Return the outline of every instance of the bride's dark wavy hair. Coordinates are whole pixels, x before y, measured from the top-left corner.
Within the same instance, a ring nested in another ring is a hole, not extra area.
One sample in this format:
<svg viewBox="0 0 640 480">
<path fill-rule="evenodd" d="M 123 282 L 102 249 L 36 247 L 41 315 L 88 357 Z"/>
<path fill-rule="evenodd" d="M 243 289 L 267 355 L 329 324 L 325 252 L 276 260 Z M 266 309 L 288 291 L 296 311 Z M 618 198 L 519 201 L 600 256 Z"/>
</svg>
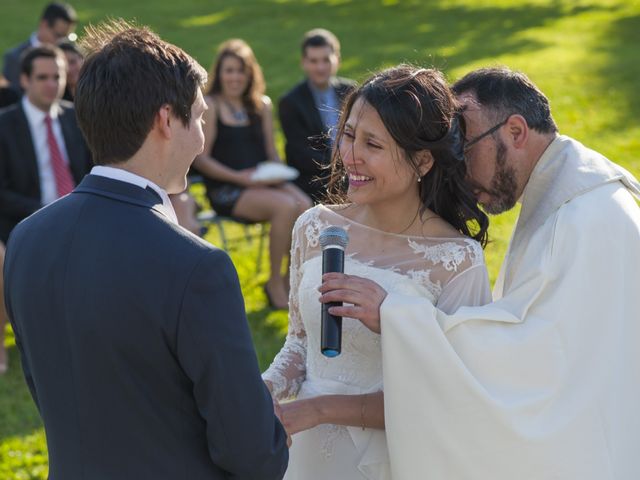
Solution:
<svg viewBox="0 0 640 480">
<path fill-rule="evenodd" d="M 428 208 L 449 223 L 461 233 L 478 241 L 485 247 L 487 241 L 488 217 L 478 206 L 472 191 L 465 178 L 467 173 L 464 157 L 465 127 L 460 105 L 456 100 L 441 72 L 434 69 L 417 68 L 409 65 L 400 65 L 379 72 L 368 79 L 346 99 L 338 128 L 330 170 L 327 197 L 330 202 L 339 204 L 346 203 L 347 188 L 346 173 L 338 147 L 344 134 L 345 124 L 356 101 L 361 98 L 376 110 L 389 133 L 405 154 L 405 158 L 418 177 L 419 173 L 418 152 L 429 150 L 434 160 L 432 167 L 417 184 L 422 205 L 420 215 Z"/>
</svg>

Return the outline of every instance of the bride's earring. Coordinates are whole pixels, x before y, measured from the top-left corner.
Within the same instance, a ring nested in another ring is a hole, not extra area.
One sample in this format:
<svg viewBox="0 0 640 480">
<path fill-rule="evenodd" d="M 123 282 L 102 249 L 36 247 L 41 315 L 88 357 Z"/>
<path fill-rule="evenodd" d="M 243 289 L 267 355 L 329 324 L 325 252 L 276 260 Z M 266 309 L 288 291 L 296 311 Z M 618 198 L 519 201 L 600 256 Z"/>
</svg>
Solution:
<svg viewBox="0 0 640 480">
<path fill-rule="evenodd" d="M 421 183 L 423 177 L 427 175 L 430 171 L 432 169 L 434 160 L 432 154 L 427 149 L 417 153 L 418 156 L 416 160 L 420 163 L 416 166 L 415 172 L 418 178 L 417 182 Z"/>
</svg>

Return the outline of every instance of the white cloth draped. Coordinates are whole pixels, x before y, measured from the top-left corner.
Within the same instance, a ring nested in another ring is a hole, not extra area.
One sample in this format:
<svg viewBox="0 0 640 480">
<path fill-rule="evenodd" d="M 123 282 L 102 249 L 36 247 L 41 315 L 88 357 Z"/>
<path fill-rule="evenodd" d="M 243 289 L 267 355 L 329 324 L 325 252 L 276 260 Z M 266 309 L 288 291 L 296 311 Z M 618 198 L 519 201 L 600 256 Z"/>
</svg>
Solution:
<svg viewBox="0 0 640 480">
<path fill-rule="evenodd" d="M 390 293 L 381 308 L 386 425 L 393 479 L 458 480 L 543 480 L 547 479 L 632 480 L 640 478 L 640 412 L 640 349 L 636 346 L 640 338 L 640 212 L 631 193 L 638 193 L 636 181 L 625 171 L 568 137 L 557 137 L 540 159 L 524 193 L 522 210 L 494 294 L 495 302 L 481 307 L 463 307 L 450 316 L 437 309 L 425 299 Z"/>
</svg>

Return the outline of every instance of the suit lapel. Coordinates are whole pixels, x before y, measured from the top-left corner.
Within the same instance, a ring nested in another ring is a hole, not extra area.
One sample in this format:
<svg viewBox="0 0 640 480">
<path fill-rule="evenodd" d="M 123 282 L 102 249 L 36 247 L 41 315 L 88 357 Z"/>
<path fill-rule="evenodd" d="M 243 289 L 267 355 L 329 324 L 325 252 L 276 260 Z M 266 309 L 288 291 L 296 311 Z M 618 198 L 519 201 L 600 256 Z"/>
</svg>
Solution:
<svg viewBox="0 0 640 480">
<path fill-rule="evenodd" d="M 310 88 L 306 80 L 302 85 L 301 94 L 301 106 L 305 111 L 306 116 L 312 120 L 313 124 L 313 131 L 323 132 L 325 128 L 316 105 Z"/>
<path fill-rule="evenodd" d="M 20 101 L 16 113 L 16 122 L 15 127 L 16 133 L 15 138 L 21 157 L 17 160 L 21 163 L 21 168 L 26 168 L 32 181 L 39 185 L 40 184 L 37 160 L 32 137 L 30 127 Z"/>
</svg>

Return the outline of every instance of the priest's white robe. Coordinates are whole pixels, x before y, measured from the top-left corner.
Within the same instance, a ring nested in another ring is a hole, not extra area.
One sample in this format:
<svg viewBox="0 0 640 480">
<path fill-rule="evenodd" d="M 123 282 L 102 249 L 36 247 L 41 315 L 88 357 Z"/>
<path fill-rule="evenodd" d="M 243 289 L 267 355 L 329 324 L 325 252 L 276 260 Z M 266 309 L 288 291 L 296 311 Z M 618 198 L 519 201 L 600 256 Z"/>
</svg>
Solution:
<svg viewBox="0 0 640 480">
<path fill-rule="evenodd" d="M 381 306 L 381 321 L 387 438 L 394 480 L 639 480 L 640 473 L 640 211 L 631 193 L 638 195 L 638 184 L 629 173 L 569 137 L 558 136 L 541 156 L 522 197 L 522 209 L 494 293 L 494 302 L 482 307 L 464 307 L 446 316 L 425 299 L 389 294 Z"/>
</svg>

